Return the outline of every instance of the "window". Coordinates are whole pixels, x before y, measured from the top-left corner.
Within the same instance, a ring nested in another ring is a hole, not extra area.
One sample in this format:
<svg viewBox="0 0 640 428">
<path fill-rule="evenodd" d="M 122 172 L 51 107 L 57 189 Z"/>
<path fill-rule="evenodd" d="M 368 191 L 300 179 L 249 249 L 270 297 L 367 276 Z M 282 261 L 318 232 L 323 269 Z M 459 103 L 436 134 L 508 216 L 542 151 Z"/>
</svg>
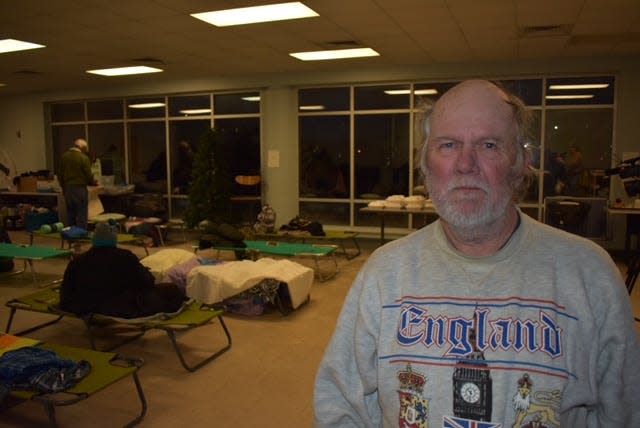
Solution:
<svg viewBox="0 0 640 428">
<path fill-rule="evenodd" d="M 170 158 L 171 184 L 172 194 L 179 195 L 188 193 L 188 187 L 192 178 L 191 173 L 193 158 L 198 149 L 198 144 L 199 140 L 211 127 L 211 119 L 199 119 L 197 120 L 171 120 L 169 126 Z"/>
<path fill-rule="evenodd" d="M 135 193 L 158 193 L 168 198 L 169 216 L 180 216 L 188 202 L 187 194 L 191 175 L 190 159 L 197 150 L 199 140 L 215 123 L 224 135 L 225 144 L 229 144 L 229 165 L 234 173 L 260 175 L 260 93 L 255 90 L 230 93 L 210 93 L 142 96 L 128 99 L 111 99 L 48 103 L 54 168 L 58 165 L 59 159 L 77 138 L 86 138 L 89 143 L 90 155 L 100 159 L 104 184 L 135 184 Z M 259 209 L 261 202 L 261 185 L 248 188 L 235 187 L 236 196 L 243 196 Z M 238 214 L 243 210 L 249 212 L 245 199 L 241 199 L 243 203 L 238 208 Z M 255 220 L 255 213 L 250 211 L 251 220 Z"/>
<path fill-rule="evenodd" d="M 442 94 L 460 81 L 401 83 L 329 88 L 304 88 L 299 90 L 300 212 L 325 224 L 367 228 L 379 226 L 379 216 L 359 212 L 371 199 L 382 199 L 394 194 L 410 195 L 424 192 L 418 157 L 424 139 L 422 118 Z M 611 76 L 534 78 L 496 80 L 506 89 L 520 97 L 532 114 L 533 122 L 524 143 L 531 153 L 533 179 L 524 196 L 521 208 L 525 213 L 541 220 L 545 196 L 585 196 L 608 197 L 608 187 L 602 181 L 602 170 L 611 166 L 612 161 L 615 78 Z M 385 215 L 386 226 L 401 231 L 416 229 L 433 220 L 430 216 Z M 347 191 L 344 195 L 333 192 L 336 173 L 331 172 L 338 163 L 345 178 Z M 567 172 L 573 158 L 582 160 L 571 180 Z M 598 84 L 587 91 L 566 85 Z M 315 164 L 328 165 L 317 169 L 325 173 L 316 174 Z M 581 154 L 573 155 L 573 145 Z"/>
<path fill-rule="evenodd" d="M 166 130 L 164 121 L 156 121 L 152 122 L 136 122 L 128 124 L 129 158 L 129 173 L 137 193 L 167 193 L 167 173 Z"/>
<path fill-rule="evenodd" d="M 103 100 L 101 101 L 91 101 L 87 102 L 88 120 L 92 121 L 95 120 L 110 120 L 121 119 L 124 117 L 123 100 Z"/>
<path fill-rule="evenodd" d="M 109 177 L 103 184 L 121 185 L 126 183 L 125 154 L 125 138 L 124 125 L 121 121 L 117 123 L 90 123 L 88 126 L 89 132 L 87 141 L 91 142 L 89 149 L 91 155 L 100 161 L 102 176 Z"/>
<path fill-rule="evenodd" d="M 299 118 L 300 148 L 300 179 L 299 188 L 301 197 L 344 198 L 349 196 L 350 181 L 349 140 L 349 116 L 345 115 L 338 116 L 334 115 L 326 116 L 308 116 Z"/>
</svg>

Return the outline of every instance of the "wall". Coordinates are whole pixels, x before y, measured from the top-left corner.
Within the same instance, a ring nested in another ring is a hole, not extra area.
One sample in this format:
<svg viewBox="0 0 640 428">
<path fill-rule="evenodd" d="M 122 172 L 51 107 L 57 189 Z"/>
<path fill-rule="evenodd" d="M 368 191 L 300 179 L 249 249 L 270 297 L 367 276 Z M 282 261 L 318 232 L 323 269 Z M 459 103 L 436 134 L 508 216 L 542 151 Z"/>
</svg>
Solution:
<svg viewBox="0 0 640 428">
<path fill-rule="evenodd" d="M 296 94 L 296 86 L 392 81 L 433 80 L 478 77 L 525 77 L 543 74 L 570 75 L 585 73 L 617 74 L 618 97 L 614 135 L 615 153 L 640 150 L 640 123 L 637 104 L 640 100 L 640 57 L 625 58 L 593 58 L 563 59 L 552 61 L 526 61 L 515 63 L 452 64 L 363 70 L 336 73 L 267 74 L 229 79 L 216 79 L 143 86 L 111 88 L 107 91 L 67 91 L 18 97 L 0 97 L 0 147 L 6 150 L 15 161 L 19 173 L 30 170 L 44 169 L 51 164 L 50 156 L 46 155 L 43 102 L 47 101 L 139 95 L 179 93 L 203 91 L 262 88 L 264 99 L 262 105 L 263 168 L 265 188 L 265 202 L 272 204 L 282 222 L 297 214 L 297 156 L 298 144 Z M 279 152 L 280 167 L 270 167 L 266 164 L 270 150 Z M 619 243 L 624 229 L 616 226 L 613 233 Z M 15 134 L 20 130 L 20 138 Z"/>
<path fill-rule="evenodd" d="M 43 107 L 40 98 L 22 97 L 0 101 L 0 147 L 15 161 L 17 172 L 19 173 L 46 168 L 46 162 L 44 130 L 45 129 Z"/>
</svg>

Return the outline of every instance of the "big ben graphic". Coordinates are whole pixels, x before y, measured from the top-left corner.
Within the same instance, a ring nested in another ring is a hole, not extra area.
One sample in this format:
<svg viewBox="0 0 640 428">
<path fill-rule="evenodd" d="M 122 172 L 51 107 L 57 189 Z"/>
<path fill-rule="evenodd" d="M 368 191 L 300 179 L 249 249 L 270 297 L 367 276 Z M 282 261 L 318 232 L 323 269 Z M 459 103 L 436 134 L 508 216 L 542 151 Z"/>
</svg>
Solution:
<svg viewBox="0 0 640 428">
<path fill-rule="evenodd" d="M 485 360 L 483 352 L 478 350 L 476 336 L 477 318 L 474 316 L 474 326 L 470 331 L 470 335 L 469 339 L 473 346 L 473 350 L 469 355 L 462 359 L 457 363 L 452 377 L 453 389 L 453 413 L 457 417 L 479 421 L 490 421 L 492 410 L 492 381 L 489 368 Z"/>
</svg>

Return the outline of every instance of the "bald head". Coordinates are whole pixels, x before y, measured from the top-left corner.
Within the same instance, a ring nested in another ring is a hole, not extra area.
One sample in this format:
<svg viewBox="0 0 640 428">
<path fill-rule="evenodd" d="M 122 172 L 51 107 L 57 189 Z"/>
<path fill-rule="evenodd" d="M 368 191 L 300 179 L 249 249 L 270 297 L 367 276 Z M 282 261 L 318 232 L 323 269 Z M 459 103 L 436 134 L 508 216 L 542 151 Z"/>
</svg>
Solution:
<svg viewBox="0 0 640 428">
<path fill-rule="evenodd" d="M 76 139 L 74 143 L 74 147 L 75 147 L 82 151 L 86 153 L 88 150 L 88 144 L 86 140 L 82 139 Z"/>
</svg>

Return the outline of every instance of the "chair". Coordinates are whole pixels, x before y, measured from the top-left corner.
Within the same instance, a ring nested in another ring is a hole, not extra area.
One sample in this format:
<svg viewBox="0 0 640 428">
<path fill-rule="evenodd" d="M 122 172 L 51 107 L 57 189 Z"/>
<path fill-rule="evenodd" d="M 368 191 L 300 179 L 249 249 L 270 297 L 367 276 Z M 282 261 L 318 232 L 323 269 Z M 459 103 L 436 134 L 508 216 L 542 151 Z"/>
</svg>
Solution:
<svg viewBox="0 0 640 428">
<path fill-rule="evenodd" d="M 248 187 L 257 186 L 261 181 L 261 177 L 258 175 L 239 175 L 235 177 L 235 182 L 242 186 L 250 186 Z"/>
<path fill-rule="evenodd" d="M 558 201 L 545 201 L 546 219 L 546 223 L 550 225 L 564 230 L 568 232 L 580 235 L 584 235 L 587 216 L 590 209 L 589 205 L 581 201 L 567 199 Z"/>
<path fill-rule="evenodd" d="M 56 323 L 65 317 L 82 319 L 87 329 L 91 346 L 94 350 L 98 348 L 96 341 L 96 331 L 104 327 L 113 326 L 128 327 L 133 333 L 108 346 L 102 347 L 102 351 L 110 351 L 122 345 L 133 341 L 141 337 L 149 330 L 156 329 L 164 331 L 167 335 L 183 367 L 188 371 L 193 372 L 210 362 L 231 348 L 232 341 L 231 336 L 222 316 L 225 310 L 195 301 L 189 302 L 182 310 L 175 314 L 160 314 L 156 316 L 133 319 L 126 319 L 97 314 L 80 317 L 72 313 L 61 311 L 58 306 L 60 297 L 59 287 L 53 287 L 10 300 L 5 304 L 11 310 L 5 332 L 9 334 L 15 314 L 19 309 L 51 315 L 57 318 L 39 324 L 15 334 L 24 335 L 39 329 Z M 214 317 L 218 319 L 226 337 L 226 344 L 212 352 L 198 362 L 192 363 L 187 362 L 176 337 L 177 333 L 184 332 L 208 324 Z"/>
<path fill-rule="evenodd" d="M 136 425 L 142 421 L 147 411 L 147 402 L 137 372 L 143 364 L 142 360 L 129 358 L 118 354 L 65 346 L 51 343 L 36 343 L 35 346 L 55 352 L 58 357 L 75 361 L 86 360 L 91 364 L 91 372 L 72 387 L 62 392 L 56 393 L 42 393 L 35 391 L 12 391 L 9 396 L 9 406 L 15 405 L 28 400 L 41 403 L 45 408 L 51 427 L 57 427 L 56 412 L 57 407 L 72 405 L 87 399 L 96 393 L 129 376 L 133 378 L 141 408 L 140 413 L 124 426 L 129 427 Z M 110 412 L 110 417 L 114 417 Z"/>
</svg>

